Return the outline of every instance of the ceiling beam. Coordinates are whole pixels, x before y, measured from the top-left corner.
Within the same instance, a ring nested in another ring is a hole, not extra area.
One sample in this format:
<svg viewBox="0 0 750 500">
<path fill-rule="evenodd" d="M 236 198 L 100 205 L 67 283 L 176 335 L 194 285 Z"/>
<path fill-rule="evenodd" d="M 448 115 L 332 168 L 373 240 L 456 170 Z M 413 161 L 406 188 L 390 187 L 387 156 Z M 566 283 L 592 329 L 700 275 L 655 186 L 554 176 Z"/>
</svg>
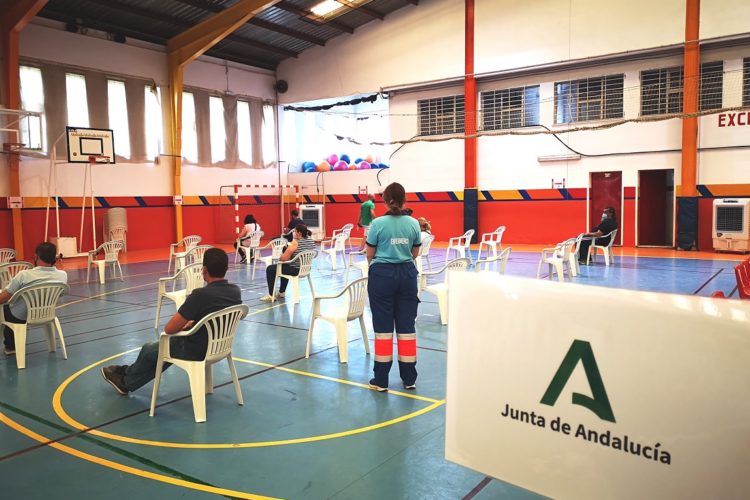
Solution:
<svg viewBox="0 0 750 500">
<path fill-rule="evenodd" d="M 315 16 L 312 12 L 306 9 L 303 9 L 285 0 L 282 0 L 272 6 L 299 16 L 313 23 L 327 26 L 350 34 L 354 34 L 354 28 L 338 21 L 332 20 L 317 23 L 307 16 Z"/>
<path fill-rule="evenodd" d="M 321 46 L 325 46 L 326 40 L 307 33 L 290 28 L 280 24 L 271 22 L 255 17 L 249 20 L 247 24 L 257 26 L 270 31 L 285 35 L 314 44 Z M 226 9 L 224 7 L 210 3 L 205 0 L 176 0 L 180 3 L 194 7 L 209 12 L 217 13 Z"/>
<path fill-rule="evenodd" d="M 370 8 L 364 5 L 358 6 L 352 6 L 348 4 L 343 5 L 351 11 L 355 11 L 363 13 L 369 16 L 380 20 L 384 20 L 385 14 Z"/>
<path fill-rule="evenodd" d="M 406 2 L 413 5 L 418 5 L 419 1 L 420 0 L 403 0 Z"/>
</svg>

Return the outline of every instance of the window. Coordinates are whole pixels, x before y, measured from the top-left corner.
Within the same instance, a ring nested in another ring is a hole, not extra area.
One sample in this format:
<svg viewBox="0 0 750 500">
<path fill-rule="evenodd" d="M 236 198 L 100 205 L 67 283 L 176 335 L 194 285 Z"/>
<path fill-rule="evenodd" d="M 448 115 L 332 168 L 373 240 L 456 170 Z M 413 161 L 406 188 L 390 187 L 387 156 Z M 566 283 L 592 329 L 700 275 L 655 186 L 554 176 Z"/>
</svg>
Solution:
<svg viewBox="0 0 750 500">
<path fill-rule="evenodd" d="M 195 106 L 193 94 L 188 92 L 183 92 L 182 101 L 182 132 L 181 136 L 182 146 L 182 155 L 187 162 L 198 163 L 198 153 Z"/>
<path fill-rule="evenodd" d="M 44 112 L 44 102 L 43 83 L 41 69 L 27 66 L 20 66 L 20 86 L 21 108 L 27 111 Z M 40 148 L 45 151 L 44 137 L 46 134 L 46 127 L 44 115 L 39 119 L 34 117 L 21 119 L 20 124 L 21 134 L 19 141 L 25 143 L 27 148 Z"/>
<path fill-rule="evenodd" d="M 582 121 L 622 118 L 623 114 L 623 90 L 624 74 L 618 74 L 607 76 L 560 82 L 555 82 L 555 123 L 570 123 Z"/>
<path fill-rule="evenodd" d="M 683 109 L 684 72 L 682 66 L 644 71 L 641 72 L 641 115 L 655 115 L 673 113 L 681 113 Z M 705 63 L 700 65 L 699 106 L 700 111 L 718 109 L 722 108 L 723 86 L 723 61 Z"/>
<path fill-rule="evenodd" d="M 124 158 L 131 158 L 130 141 L 128 119 L 128 111 L 126 97 L 126 91 L 124 81 L 108 80 L 108 109 L 109 123 L 114 135 L 114 146 L 115 154 Z"/>
<path fill-rule="evenodd" d="M 263 121 L 262 130 L 262 145 L 263 163 L 265 167 L 276 162 L 276 148 L 274 106 L 269 104 L 264 104 L 262 114 Z"/>
<path fill-rule="evenodd" d="M 238 101 L 237 106 L 237 122 L 238 144 L 238 150 L 239 160 L 251 166 L 253 162 L 252 153 L 252 143 L 251 128 L 250 107 L 249 103 L 244 101 Z"/>
<path fill-rule="evenodd" d="M 523 87 L 482 92 L 480 96 L 482 108 L 482 121 L 484 130 L 497 130 L 533 126 L 539 124 L 539 86 Z"/>
<path fill-rule="evenodd" d="M 419 131 L 419 135 L 434 135 L 464 133 L 464 120 L 465 100 L 463 95 L 456 95 L 439 98 L 427 99 L 418 101 Z"/>
<path fill-rule="evenodd" d="M 217 163 L 226 160 L 226 136 L 224 116 L 224 109 L 222 97 L 210 96 L 209 101 L 210 139 L 211 149 L 211 163 Z"/>
<path fill-rule="evenodd" d="M 151 160 L 158 158 L 163 149 L 163 130 L 162 111 L 160 103 L 160 90 L 157 86 L 145 85 L 145 117 L 146 145 L 147 157 Z"/>
<path fill-rule="evenodd" d="M 67 121 L 68 126 L 85 128 L 89 127 L 89 119 L 85 77 L 78 74 L 66 73 L 66 81 Z"/>
<path fill-rule="evenodd" d="M 750 106 L 750 58 L 745 58 L 743 61 L 743 97 L 742 101 L 744 106 Z"/>
</svg>

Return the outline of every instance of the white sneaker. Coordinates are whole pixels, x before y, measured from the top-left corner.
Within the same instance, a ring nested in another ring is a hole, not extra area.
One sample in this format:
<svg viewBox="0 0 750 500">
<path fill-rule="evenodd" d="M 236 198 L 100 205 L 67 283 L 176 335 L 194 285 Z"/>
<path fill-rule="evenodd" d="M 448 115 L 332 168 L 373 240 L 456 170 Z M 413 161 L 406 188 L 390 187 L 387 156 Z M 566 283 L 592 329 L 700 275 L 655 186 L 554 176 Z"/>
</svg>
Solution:
<svg viewBox="0 0 750 500">
<path fill-rule="evenodd" d="M 276 298 L 279 299 L 284 299 L 285 297 L 285 293 L 280 292 L 276 294 Z"/>
<path fill-rule="evenodd" d="M 267 294 L 260 298 L 261 303 L 262 302 L 271 302 L 273 301 L 273 297 L 269 294 Z"/>
</svg>

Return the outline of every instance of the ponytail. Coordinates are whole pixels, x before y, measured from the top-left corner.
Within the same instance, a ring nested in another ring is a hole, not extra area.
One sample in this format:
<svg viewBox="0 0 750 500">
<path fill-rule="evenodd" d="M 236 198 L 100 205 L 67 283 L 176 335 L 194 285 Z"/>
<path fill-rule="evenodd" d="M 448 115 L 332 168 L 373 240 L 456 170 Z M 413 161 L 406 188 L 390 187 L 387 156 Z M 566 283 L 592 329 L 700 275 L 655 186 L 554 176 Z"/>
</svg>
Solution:
<svg viewBox="0 0 750 500">
<path fill-rule="evenodd" d="M 383 192 L 383 198 L 389 209 L 388 214 L 391 215 L 402 215 L 402 210 L 406 199 L 405 188 L 400 184 L 395 182 L 388 185 Z"/>
<path fill-rule="evenodd" d="M 309 238 L 312 234 L 312 232 L 308 229 L 306 225 L 302 223 L 295 225 L 295 231 L 296 231 L 304 238 Z"/>
</svg>

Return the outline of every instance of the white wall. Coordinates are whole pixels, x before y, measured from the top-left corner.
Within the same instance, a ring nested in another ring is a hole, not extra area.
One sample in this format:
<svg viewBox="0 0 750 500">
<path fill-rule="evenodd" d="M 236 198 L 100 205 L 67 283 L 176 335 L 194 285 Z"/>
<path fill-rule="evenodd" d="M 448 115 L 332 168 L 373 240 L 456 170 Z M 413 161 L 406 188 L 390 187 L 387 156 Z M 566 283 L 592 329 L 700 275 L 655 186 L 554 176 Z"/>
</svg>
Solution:
<svg viewBox="0 0 750 500">
<path fill-rule="evenodd" d="M 122 75 L 151 79 L 163 88 L 167 85 L 166 53 L 163 47 L 141 42 L 120 44 L 96 37 L 65 32 L 60 24 L 37 18 L 20 35 L 20 57 Z M 226 64 L 215 58 L 203 56 L 185 69 L 185 85 L 267 99 L 275 99 L 273 85 L 275 78 L 273 72 L 232 63 Z M 172 194 L 172 168 L 167 157 L 163 157 L 160 164 L 148 163 L 142 164 L 124 163 L 109 167 L 99 167 L 95 169 L 93 177 L 96 196 L 163 196 Z M 217 195 L 222 184 L 248 183 L 277 183 L 278 173 L 276 169 L 226 169 L 207 167 L 183 166 L 182 189 L 184 195 Z M 21 190 L 23 196 L 46 196 L 49 170 L 49 160 L 24 158 L 21 167 Z M 58 191 L 61 195 L 78 196 L 82 193 L 84 167 L 79 165 L 61 165 L 58 171 Z M 7 195 L 9 191 L 7 169 L 0 160 L 0 195 Z M 166 89 L 162 88 L 162 95 L 166 95 Z"/>
</svg>

